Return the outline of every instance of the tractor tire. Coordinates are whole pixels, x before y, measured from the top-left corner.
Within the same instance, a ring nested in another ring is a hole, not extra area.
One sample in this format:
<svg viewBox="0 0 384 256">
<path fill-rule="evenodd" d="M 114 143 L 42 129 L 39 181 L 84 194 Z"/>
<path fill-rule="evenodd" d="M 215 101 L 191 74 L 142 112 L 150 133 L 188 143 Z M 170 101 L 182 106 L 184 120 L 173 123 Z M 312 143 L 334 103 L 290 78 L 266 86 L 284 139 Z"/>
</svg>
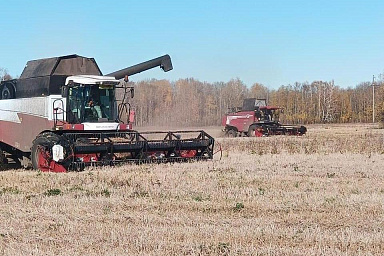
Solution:
<svg viewBox="0 0 384 256">
<path fill-rule="evenodd" d="M 5 170 L 7 166 L 8 162 L 6 157 L 3 151 L 0 148 L 0 171 Z"/>
<path fill-rule="evenodd" d="M 261 126 L 257 125 L 251 125 L 248 130 L 248 136 L 251 137 L 262 137 L 263 135 L 263 130 L 264 130 Z"/>
<path fill-rule="evenodd" d="M 231 138 L 237 137 L 237 132 L 235 130 L 231 129 L 229 131 L 228 129 L 227 136 Z"/>
<path fill-rule="evenodd" d="M 298 130 L 300 136 L 306 134 L 307 130 L 308 129 L 304 126 L 301 126 Z"/>
<path fill-rule="evenodd" d="M 255 130 L 256 132 L 256 126 L 254 125 L 253 125 L 249 126 L 249 127 L 247 135 L 248 133 L 248 137 L 256 137 Z"/>
<path fill-rule="evenodd" d="M 1 88 L 1 92 L 0 90 L 1 96 L 0 94 L 0 99 L 14 99 L 15 97 L 15 90 L 12 84 L 6 83 Z"/>
<path fill-rule="evenodd" d="M 62 137 L 54 133 L 48 132 L 47 133 L 43 133 L 37 136 L 33 142 L 33 145 L 31 151 L 31 158 L 33 169 L 38 170 L 45 172 L 49 171 L 56 172 L 65 172 L 69 165 L 70 161 L 65 161 L 61 163 L 56 163 L 52 158 L 52 147 L 57 144 L 63 145 L 65 151 L 64 154 L 67 155 L 69 151 L 68 152 L 68 147 L 65 147 L 62 142 L 61 138 Z"/>
</svg>

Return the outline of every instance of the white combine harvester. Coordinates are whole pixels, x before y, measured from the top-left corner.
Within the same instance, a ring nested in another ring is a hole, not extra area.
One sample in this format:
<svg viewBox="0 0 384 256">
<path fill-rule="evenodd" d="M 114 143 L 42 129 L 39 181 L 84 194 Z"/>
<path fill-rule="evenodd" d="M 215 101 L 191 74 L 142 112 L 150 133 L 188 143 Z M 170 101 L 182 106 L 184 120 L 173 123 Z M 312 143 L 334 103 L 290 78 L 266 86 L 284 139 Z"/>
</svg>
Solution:
<svg viewBox="0 0 384 256">
<path fill-rule="evenodd" d="M 85 166 L 96 165 L 111 165 L 124 162 L 153 162 L 184 161 L 193 159 L 202 160 L 213 158 L 214 139 L 203 131 L 148 132 L 142 133 L 132 130 L 133 112 L 128 101 L 127 93 L 133 97 L 134 87 L 128 87 L 126 83 L 128 76 L 159 66 L 166 72 L 172 69 L 172 63 L 168 54 L 118 71 L 104 76 L 93 58 L 87 58 L 76 55 L 59 57 L 29 61 L 26 66 L 20 78 L 0 83 L 0 165 L 5 166 L 11 158 L 17 165 L 31 166 L 42 171 L 63 172 L 70 170 L 82 170 Z M 125 93 L 122 101 L 116 101 L 116 88 L 123 88 Z"/>
</svg>

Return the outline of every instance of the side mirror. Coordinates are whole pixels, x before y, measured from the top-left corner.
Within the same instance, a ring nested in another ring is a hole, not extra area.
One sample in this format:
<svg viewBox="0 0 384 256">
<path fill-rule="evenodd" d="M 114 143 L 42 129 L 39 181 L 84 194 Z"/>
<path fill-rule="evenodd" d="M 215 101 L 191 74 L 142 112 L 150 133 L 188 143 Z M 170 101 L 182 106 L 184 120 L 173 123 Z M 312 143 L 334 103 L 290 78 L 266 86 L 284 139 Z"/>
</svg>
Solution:
<svg viewBox="0 0 384 256">
<path fill-rule="evenodd" d="M 68 86 L 62 86 L 61 89 L 61 96 L 65 98 L 67 98 L 68 94 Z"/>
<path fill-rule="evenodd" d="M 132 99 L 134 96 L 134 88 L 131 88 L 130 90 L 131 96 Z"/>
</svg>

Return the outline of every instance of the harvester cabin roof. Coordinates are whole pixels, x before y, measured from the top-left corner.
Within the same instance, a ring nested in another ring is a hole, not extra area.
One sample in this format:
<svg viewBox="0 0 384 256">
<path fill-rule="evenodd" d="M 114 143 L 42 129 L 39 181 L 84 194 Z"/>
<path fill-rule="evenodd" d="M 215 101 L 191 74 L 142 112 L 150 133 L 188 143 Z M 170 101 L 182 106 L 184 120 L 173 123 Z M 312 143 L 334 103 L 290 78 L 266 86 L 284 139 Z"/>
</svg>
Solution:
<svg viewBox="0 0 384 256">
<path fill-rule="evenodd" d="M 274 106 L 262 106 L 258 108 L 262 109 L 261 110 L 265 109 L 268 110 L 275 110 L 282 109 L 282 107 Z"/>
<path fill-rule="evenodd" d="M 84 75 L 79 75 L 77 76 L 70 76 L 66 78 L 66 80 L 65 84 L 68 85 L 71 83 L 83 84 L 94 85 L 104 85 L 102 84 L 111 85 L 115 85 L 119 84 L 119 80 L 117 80 L 113 77 L 107 76 Z"/>
</svg>

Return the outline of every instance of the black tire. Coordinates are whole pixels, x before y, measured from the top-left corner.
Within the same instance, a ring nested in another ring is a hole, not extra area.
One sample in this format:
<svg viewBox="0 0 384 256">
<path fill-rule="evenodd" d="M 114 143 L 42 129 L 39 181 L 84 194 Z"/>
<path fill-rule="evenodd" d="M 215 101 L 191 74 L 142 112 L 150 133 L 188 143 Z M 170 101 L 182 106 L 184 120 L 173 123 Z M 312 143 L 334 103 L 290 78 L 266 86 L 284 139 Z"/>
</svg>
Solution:
<svg viewBox="0 0 384 256">
<path fill-rule="evenodd" d="M 3 151 L 0 148 L 0 171 L 5 170 L 7 166 L 8 162 L 6 157 Z"/>
<path fill-rule="evenodd" d="M 54 141 L 49 139 L 50 135 L 49 133 L 44 133 L 38 135 L 33 142 L 33 145 L 31 149 L 31 158 L 33 169 L 38 170 L 39 170 L 39 155 L 41 151 L 42 150 L 46 150 L 44 151 L 50 152 L 51 148 L 54 144 Z"/>
<path fill-rule="evenodd" d="M 62 137 L 54 133 L 48 132 L 47 133 L 43 133 L 37 136 L 35 140 L 33 141 L 33 145 L 31 151 L 31 158 L 33 169 L 37 170 L 41 169 L 39 167 L 39 155 L 42 149 L 49 153 L 50 156 L 52 156 L 52 147 L 57 144 L 63 145 L 65 152 L 64 151 L 65 157 L 69 154 L 69 147 L 63 143 Z M 67 169 L 70 163 L 70 159 L 66 159 L 66 161 L 59 163 L 62 165 Z M 48 159 L 51 160 L 53 159 Z"/>
<path fill-rule="evenodd" d="M 265 134 L 266 128 L 264 126 L 256 125 L 251 125 L 248 130 L 248 136 L 251 137 L 261 137 L 265 135 L 264 132 Z"/>
<path fill-rule="evenodd" d="M 41 146 L 48 147 L 48 141 L 44 138 L 36 138 L 33 143 L 33 145 L 31 149 L 31 156 L 32 166 L 34 170 L 39 170 L 39 165 L 38 160 L 39 162 L 39 157 L 40 151 L 39 153 L 40 147 Z"/>
<path fill-rule="evenodd" d="M 307 128 L 305 126 L 301 126 L 299 129 L 299 135 L 303 135 L 307 132 Z"/>
<path fill-rule="evenodd" d="M 3 99 L 14 99 L 15 97 L 15 90 L 12 84 L 7 83 L 2 86 L 1 87 L 1 93 L 0 98 Z"/>
<path fill-rule="evenodd" d="M 248 137 L 256 137 L 255 131 L 256 129 L 256 125 L 251 125 L 250 127 L 249 125 L 248 133 Z"/>
<path fill-rule="evenodd" d="M 237 137 L 237 131 L 236 131 L 232 129 L 230 129 L 229 131 L 228 129 L 227 136 L 232 138 Z"/>
</svg>

